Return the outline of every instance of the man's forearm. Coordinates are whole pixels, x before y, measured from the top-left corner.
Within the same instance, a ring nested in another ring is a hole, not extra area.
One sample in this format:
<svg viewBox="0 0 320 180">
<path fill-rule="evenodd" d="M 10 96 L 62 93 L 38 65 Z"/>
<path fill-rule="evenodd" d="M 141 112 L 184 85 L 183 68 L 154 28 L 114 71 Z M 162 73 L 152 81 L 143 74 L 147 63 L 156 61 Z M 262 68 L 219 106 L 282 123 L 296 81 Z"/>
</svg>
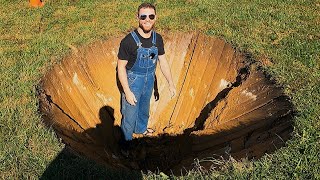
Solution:
<svg viewBox="0 0 320 180">
<path fill-rule="evenodd" d="M 165 77 L 169 85 L 172 86 L 174 85 L 170 69 L 169 64 L 167 62 L 166 57 L 165 59 L 164 55 L 160 56 L 159 55 L 160 63 L 159 61 L 160 65 L 160 68 L 162 73 Z"/>
<path fill-rule="evenodd" d="M 134 106 L 135 106 L 137 101 L 134 94 L 131 91 L 128 82 L 127 76 L 126 65 L 128 61 L 124 60 L 118 60 L 118 74 L 119 80 L 121 84 L 125 94 L 125 97 L 128 103 Z"/>
<path fill-rule="evenodd" d="M 126 68 L 124 67 L 118 66 L 118 74 L 119 80 L 125 93 L 129 92 L 130 90 L 128 83 L 127 76 Z"/>
</svg>

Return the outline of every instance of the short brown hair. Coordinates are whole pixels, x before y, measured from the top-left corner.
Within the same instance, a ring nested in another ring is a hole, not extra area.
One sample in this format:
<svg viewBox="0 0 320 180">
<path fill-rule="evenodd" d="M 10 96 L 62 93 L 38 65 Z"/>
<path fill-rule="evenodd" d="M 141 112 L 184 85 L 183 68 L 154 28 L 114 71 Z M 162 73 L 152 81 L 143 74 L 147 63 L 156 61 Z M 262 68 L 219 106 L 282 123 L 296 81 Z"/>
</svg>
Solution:
<svg viewBox="0 0 320 180">
<path fill-rule="evenodd" d="M 154 9 L 154 10 L 156 14 L 156 9 L 155 5 L 154 5 L 150 3 L 145 3 L 147 2 L 140 4 L 138 8 L 138 15 L 140 10 L 140 9 L 145 8 L 149 8 Z"/>
</svg>

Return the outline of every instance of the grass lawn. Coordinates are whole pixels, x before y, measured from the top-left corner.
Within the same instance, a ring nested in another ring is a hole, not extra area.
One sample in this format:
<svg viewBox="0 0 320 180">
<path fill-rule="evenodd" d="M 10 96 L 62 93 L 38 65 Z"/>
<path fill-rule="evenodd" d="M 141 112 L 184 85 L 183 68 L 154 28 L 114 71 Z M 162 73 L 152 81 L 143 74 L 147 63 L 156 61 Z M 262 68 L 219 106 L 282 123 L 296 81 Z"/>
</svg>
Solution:
<svg viewBox="0 0 320 180">
<path fill-rule="evenodd" d="M 104 0 L 89 1 L 83 0 L 65 0 L 55 1 L 47 0 L 45 6 L 39 9 L 33 9 L 28 6 L 28 1 L 24 0 L 11 1 L 0 0 L 0 154 L 0 179 L 6 179 L 69 178 L 76 177 L 80 179 L 109 179 L 146 178 L 150 179 L 183 178 L 196 179 L 201 178 L 236 179 L 254 179 L 258 178 L 273 179 L 320 179 L 320 71 L 320 0 L 272 0 L 268 1 L 254 0 L 231 1 L 213 0 L 156 0 L 158 17 L 156 28 L 159 33 L 185 31 L 199 31 L 209 35 L 221 37 L 242 50 L 251 52 L 256 59 L 270 59 L 271 63 L 264 67 L 278 83 L 283 85 L 287 93 L 296 107 L 297 115 L 294 119 L 294 127 L 293 138 L 287 142 L 286 146 L 255 161 L 224 161 L 221 170 L 213 169 L 207 172 L 197 169 L 190 171 L 185 177 L 175 177 L 161 173 L 121 172 L 105 168 L 85 159 L 70 155 L 64 148 L 64 144 L 59 141 L 52 130 L 45 128 L 37 111 L 38 105 L 35 88 L 44 72 L 71 51 L 70 47 L 83 46 L 100 39 L 123 36 L 130 30 L 137 26 L 135 15 L 137 7 L 142 1 Z M 48 171 L 49 166 L 53 171 Z"/>
</svg>

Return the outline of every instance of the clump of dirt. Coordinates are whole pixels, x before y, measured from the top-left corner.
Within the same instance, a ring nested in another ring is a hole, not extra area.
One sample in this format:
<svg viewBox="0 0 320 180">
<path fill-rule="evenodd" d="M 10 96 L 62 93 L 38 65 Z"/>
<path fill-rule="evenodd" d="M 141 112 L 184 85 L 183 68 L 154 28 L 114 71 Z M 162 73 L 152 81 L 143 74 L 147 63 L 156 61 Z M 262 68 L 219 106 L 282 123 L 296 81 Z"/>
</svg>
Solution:
<svg viewBox="0 0 320 180">
<path fill-rule="evenodd" d="M 121 138 L 121 132 L 119 126 L 121 122 L 120 103 L 120 91 L 117 80 L 116 74 L 117 54 L 120 38 L 97 42 L 89 46 L 78 49 L 53 67 L 42 79 L 38 89 L 39 107 L 45 123 L 53 128 L 66 145 L 76 152 L 108 166 L 148 170 L 160 170 L 164 172 L 174 171 L 178 172 L 182 168 L 192 169 L 194 160 L 209 157 L 222 157 L 227 158 L 231 156 L 237 159 L 246 157 L 250 159 L 260 157 L 266 153 L 271 153 L 278 148 L 284 145 L 285 140 L 289 139 L 292 128 L 293 105 L 284 93 L 282 88 L 278 85 L 251 59 L 250 55 L 238 51 L 221 39 L 194 33 L 182 34 L 164 36 L 166 54 L 178 92 L 175 98 L 170 98 L 166 82 L 161 73 L 157 69 L 154 93 L 155 97 L 151 101 L 149 127 L 156 131 L 152 137 L 135 136 L 127 155 L 123 155 L 119 146 Z"/>
</svg>

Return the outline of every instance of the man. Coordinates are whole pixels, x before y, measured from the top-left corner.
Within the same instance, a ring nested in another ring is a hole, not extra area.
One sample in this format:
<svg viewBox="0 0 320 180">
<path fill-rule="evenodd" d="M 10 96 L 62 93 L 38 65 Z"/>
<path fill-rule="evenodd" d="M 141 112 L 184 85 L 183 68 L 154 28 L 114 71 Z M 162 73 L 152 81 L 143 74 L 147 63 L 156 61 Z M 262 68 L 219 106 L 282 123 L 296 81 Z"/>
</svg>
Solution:
<svg viewBox="0 0 320 180">
<path fill-rule="evenodd" d="M 150 135 L 153 131 L 147 128 L 149 114 L 150 100 L 154 84 L 155 71 L 158 60 L 159 62 L 160 68 L 168 83 L 170 92 L 172 98 L 176 93 L 176 89 L 172 79 L 170 69 L 164 54 L 165 54 L 162 36 L 153 30 L 156 19 L 156 10 L 155 6 L 149 3 L 142 3 L 138 8 L 137 19 L 139 23 L 139 27 L 126 36 L 120 43 L 118 58 L 119 58 L 117 68 L 119 80 L 123 88 L 122 97 L 122 105 L 121 110 L 123 117 L 122 116 L 121 128 L 123 132 L 125 141 L 131 141 L 133 133 L 140 134 Z"/>
</svg>

